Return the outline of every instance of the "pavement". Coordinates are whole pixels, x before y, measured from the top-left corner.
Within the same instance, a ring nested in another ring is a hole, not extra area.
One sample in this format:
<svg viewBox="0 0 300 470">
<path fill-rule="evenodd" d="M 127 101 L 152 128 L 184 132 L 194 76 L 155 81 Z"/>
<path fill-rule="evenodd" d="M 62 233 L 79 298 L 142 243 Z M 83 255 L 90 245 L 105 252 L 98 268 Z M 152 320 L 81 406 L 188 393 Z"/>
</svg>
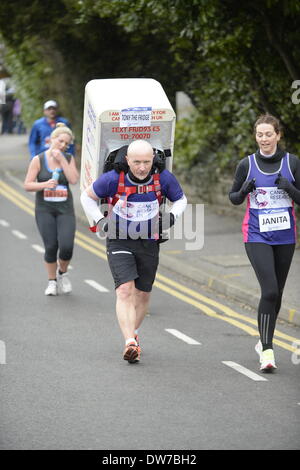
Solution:
<svg viewBox="0 0 300 470">
<path fill-rule="evenodd" d="M 168 242 L 161 244 L 160 265 L 183 276 L 192 282 L 207 286 L 214 291 L 234 299 L 250 307 L 255 314 L 260 296 L 260 289 L 255 274 L 245 253 L 241 232 L 242 214 L 241 210 L 233 211 L 231 215 L 218 212 L 213 205 L 192 202 L 188 207 L 182 218 L 177 221 L 174 228 L 170 232 L 170 238 Z M 6 179 L 17 184 L 21 187 L 28 167 L 29 157 L 27 146 L 28 135 L 0 135 L 0 152 L 1 174 Z M 300 326 L 300 246 L 295 251 L 292 264 L 285 288 L 281 310 L 279 314 L 279 318 Z M 80 194 L 79 183 L 71 187 L 73 194 L 77 218 L 86 225 L 87 221 L 82 209 L 79 198 Z"/>
</svg>

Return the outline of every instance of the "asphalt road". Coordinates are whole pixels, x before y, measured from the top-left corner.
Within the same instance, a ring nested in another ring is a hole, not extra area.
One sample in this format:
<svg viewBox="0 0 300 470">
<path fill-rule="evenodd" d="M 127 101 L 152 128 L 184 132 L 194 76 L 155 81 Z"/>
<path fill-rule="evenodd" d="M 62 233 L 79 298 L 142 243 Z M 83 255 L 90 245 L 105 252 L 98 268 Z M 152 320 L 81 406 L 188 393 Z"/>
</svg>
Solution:
<svg viewBox="0 0 300 470">
<path fill-rule="evenodd" d="M 275 349 L 278 369 L 274 374 L 261 374 L 258 370 L 258 358 L 253 348 L 257 340 L 255 318 L 242 306 L 175 275 L 167 270 L 159 270 L 149 311 L 140 332 L 142 355 L 141 364 L 130 365 L 122 359 L 123 342 L 115 316 L 115 295 L 103 245 L 87 233 L 86 227 L 79 226 L 70 276 L 73 284 L 73 294 L 47 298 L 43 293 L 47 283 L 41 250 L 42 244 L 32 214 L 33 198 L 8 182 L 0 183 L 1 211 L 0 219 L 1 261 L 0 375 L 1 379 L 0 432 L 0 449 L 127 449 L 189 450 L 214 449 L 300 449 L 300 349 L 291 346 L 300 336 L 300 329 L 281 322 L 278 326 Z"/>
</svg>

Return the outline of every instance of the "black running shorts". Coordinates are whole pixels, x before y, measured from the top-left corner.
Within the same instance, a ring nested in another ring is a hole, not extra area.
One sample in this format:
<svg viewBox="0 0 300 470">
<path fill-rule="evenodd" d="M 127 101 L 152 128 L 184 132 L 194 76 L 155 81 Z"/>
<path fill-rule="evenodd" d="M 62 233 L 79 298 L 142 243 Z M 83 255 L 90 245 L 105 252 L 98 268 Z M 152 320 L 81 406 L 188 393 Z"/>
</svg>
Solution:
<svg viewBox="0 0 300 470">
<path fill-rule="evenodd" d="M 140 290 L 146 292 L 151 292 L 157 269 L 159 260 L 159 245 L 157 242 L 143 239 L 133 240 L 129 239 L 125 240 L 114 239 L 114 240 L 107 239 L 107 255 L 110 268 L 115 284 L 115 288 L 119 287 L 120 285 L 133 280 L 135 281 L 135 287 Z"/>
</svg>

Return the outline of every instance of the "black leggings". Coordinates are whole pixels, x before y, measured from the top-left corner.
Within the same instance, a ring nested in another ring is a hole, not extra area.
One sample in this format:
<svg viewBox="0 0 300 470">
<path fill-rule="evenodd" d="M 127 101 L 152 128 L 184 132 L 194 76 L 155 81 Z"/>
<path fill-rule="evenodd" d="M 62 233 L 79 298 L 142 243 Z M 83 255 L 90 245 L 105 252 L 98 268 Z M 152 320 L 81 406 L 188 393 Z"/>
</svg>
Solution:
<svg viewBox="0 0 300 470">
<path fill-rule="evenodd" d="M 258 327 L 263 348 L 263 350 L 273 348 L 272 344 L 276 321 L 281 305 L 283 291 L 295 249 L 295 244 L 277 245 L 270 245 L 263 243 L 245 243 L 245 248 L 249 259 L 255 272 L 261 288 L 261 297 L 258 308 Z"/>
<path fill-rule="evenodd" d="M 39 212 L 37 211 L 35 215 L 38 228 L 44 243 L 45 251 L 44 259 L 48 263 L 53 263 L 57 261 L 57 253 L 59 248 L 59 258 L 62 260 L 67 261 L 72 258 L 74 242 L 75 230 L 76 226 L 74 214 L 60 214 L 48 212 Z"/>
</svg>

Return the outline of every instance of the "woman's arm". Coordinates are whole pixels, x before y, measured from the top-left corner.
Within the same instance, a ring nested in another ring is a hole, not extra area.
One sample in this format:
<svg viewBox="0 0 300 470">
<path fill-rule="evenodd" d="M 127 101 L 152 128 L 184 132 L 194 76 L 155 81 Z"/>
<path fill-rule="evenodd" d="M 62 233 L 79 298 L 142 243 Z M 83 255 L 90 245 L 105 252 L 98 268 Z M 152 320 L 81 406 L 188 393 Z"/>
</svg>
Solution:
<svg viewBox="0 0 300 470">
<path fill-rule="evenodd" d="M 248 193 L 245 190 L 244 184 L 246 181 L 249 166 L 248 159 L 243 159 L 238 165 L 236 170 L 232 187 L 229 193 L 229 198 L 233 205 L 239 205 L 243 203 Z"/>
<path fill-rule="evenodd" d="M 63 171 L 65 176 L 70 184 L 76 184 L 79 178 L 79 174 L 76 165 L 74 157 L 72 156 L 69 162 L 68 161 L 63 154 L 58 150 L 56 149 L 51 151 L 52 155 L 57 161 L 61 167 Z"/>
<path fill-rule="evenodd" d="M 42 182 L 38 182 L 36 181 L 38 173 L 39 173 L 40 169 L 40 161 L 38 156 L 35 156 L 31 161 L 28 168 L 24 183 L 24 189 L 29 192 L 31 191 L 33 192 L 40 191 L 46 188 L 50 188 L 52 189 L 56 187 L 57 185 L 57 181 L 52 179 L 47 180 L 49 181 Z"/>
<path fill-rule="evenodd" d="M 293 156 L 293 160 L 294 172 L 293 170 L 294 181 L 295 182 L 291 183 L 285 178 L 280 175 L 277 180 L 277 184 L 279 189 L 281 189 L 285 190 L 294 202 L 298 205 L 300 205 L 300 159 L 295 156 Z"/>
</svg>

